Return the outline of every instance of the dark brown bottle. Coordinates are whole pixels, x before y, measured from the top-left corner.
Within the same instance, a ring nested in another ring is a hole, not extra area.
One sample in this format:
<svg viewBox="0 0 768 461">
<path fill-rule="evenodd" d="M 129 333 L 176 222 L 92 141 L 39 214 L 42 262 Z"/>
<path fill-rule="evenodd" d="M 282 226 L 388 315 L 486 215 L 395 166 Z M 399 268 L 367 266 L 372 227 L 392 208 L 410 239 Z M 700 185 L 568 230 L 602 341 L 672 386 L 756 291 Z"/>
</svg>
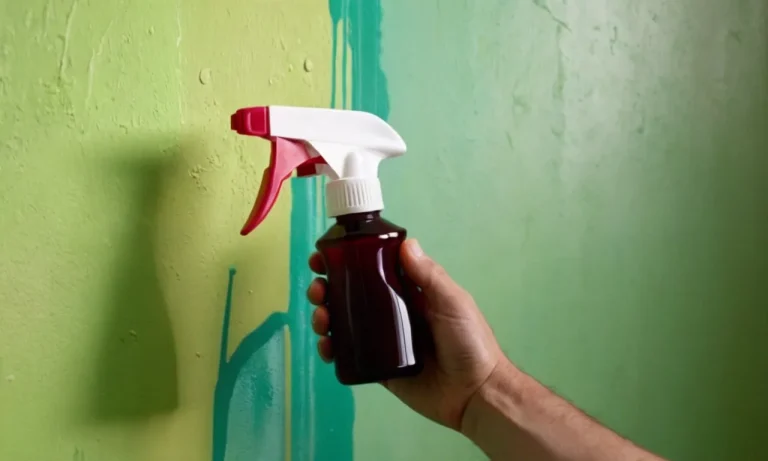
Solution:
<svg viewBox="0 0 768 461">
<path fill-rule="evenodd" d="M 349 385 L 377 382 L 394 378 L 417 375 L 423 368 L 424 326 L 423 318 L 412 299 L 415 288 L 400 267 L 400 247 L 406 236 L 406 230 L 383 219 L 378 211 L 337 216 L 337 221 L 317 242 L 316 246 L 324 259 L 328 278 L 327 305 L 330 315 L 330 332 L 333 342 L 337 378 L 342 384 Z"/>
</svg>

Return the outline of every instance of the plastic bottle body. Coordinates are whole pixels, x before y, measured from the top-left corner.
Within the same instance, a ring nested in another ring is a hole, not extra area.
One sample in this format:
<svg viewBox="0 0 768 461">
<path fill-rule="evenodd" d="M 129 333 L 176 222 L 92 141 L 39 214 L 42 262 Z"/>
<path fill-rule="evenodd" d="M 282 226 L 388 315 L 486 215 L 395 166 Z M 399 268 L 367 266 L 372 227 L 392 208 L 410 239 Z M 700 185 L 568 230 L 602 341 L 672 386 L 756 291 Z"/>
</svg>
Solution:
<svg viewBox="0 0 768 461">
<path fill-rule="evenodd" d="M 424 326 L 423 317 L 413 301 L 416 288 L 404 274 L 400 266 L 400 246 L 406 236 L 406 230 L 381 218 L 378 212 L 339 216 L 336 223 L 317 242 L 317 248 L 325 261 L 328 282 L 327 301 L 330 317 L 337 379 L 343 384 L 349 385 L 369 383 L 400 377 L 417 375 L 423 368 Z"/>
</svg>

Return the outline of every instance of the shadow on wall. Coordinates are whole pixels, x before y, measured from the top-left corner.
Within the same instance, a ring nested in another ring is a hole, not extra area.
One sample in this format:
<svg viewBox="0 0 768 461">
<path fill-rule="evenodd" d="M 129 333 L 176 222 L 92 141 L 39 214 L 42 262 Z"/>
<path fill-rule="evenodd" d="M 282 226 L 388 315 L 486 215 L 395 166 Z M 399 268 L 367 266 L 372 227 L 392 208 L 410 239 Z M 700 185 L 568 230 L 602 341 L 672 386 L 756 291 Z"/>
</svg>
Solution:
<svg viewBox="0 0 768 461">
<path fill-rule="evenodd" d="M 178 405 L 176 350 L 168 312 L 156 271 L 156 259 L 153 245 L 160 192 L 171 167 L 171 162 L 178 153 L 178 144 L 165 139 L 153 139 L 127 143 L 127 147 L 117 150 L 98 152 L 102 175 L 101 180 L 110 181 L 95 187 L 95 193 L 113 192 L 112 197 L 121 197 L 115 204 L 124 213 L 116 229 L 112 282 L 104 302 L 106 321 L 99 345 L 98 360 L 94 367 L 95 383 L 86 412 L 86 421 L 95 423 L 138 420 L 173 411 Z"/>
</svg>

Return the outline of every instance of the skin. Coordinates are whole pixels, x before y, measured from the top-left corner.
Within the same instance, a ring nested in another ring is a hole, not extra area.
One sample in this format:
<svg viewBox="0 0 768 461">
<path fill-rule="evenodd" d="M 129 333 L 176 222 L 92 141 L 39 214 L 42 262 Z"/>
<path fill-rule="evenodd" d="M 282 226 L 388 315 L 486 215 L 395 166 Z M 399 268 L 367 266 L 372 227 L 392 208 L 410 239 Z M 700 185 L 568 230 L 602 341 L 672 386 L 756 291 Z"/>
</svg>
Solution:
<svg viewBox="0 0 768 461">
<path fill-rule="evenodd" d="M 424 298 L 424 314 L 434 339 L 434 348 L 422 373 L 415 377 L 390 380 L 381 384 L 412 409 L 437 423 L 462 433 L 476 444 L 493 460 L 560 461 L 664 461 L 658 457 L 624 439 L 598 423 L 515 367 L 504 355 L 491 329 L 470 294 L 455 282 L 442 267 L 424 253 L 416 240 L 408 239 L 401 246 L 401 261 L 407 275 L 420 288 Z M 307 297 L 316 307 L 312 317 L 313 330 L 319 335 L 318 352 L 323 360 L 330 363 L 334 357 L 332 340 L 329 334 L 329 312 L 325 306 L 326 282 L 325 278 L 317 278 L 308 286 Z M 321 256 L 315 252 L 308 263 L 315 273 L 323 275 L 325 270 Z"/>
</svg>

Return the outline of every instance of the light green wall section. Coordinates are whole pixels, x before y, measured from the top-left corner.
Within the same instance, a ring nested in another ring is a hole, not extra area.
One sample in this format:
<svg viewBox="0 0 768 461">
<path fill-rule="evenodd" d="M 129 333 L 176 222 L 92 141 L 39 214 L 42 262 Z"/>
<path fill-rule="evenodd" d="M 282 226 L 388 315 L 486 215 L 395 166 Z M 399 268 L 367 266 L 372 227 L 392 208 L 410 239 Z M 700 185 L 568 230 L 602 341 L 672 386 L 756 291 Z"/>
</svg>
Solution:
<svg viewBox="0 0 768 461">
<path fill-rule="evenodd" d="M 244 239 L 237 234 L 252 205 L 268 156 L 268 145 L 231 134 L 228 114 L 242 106 L 274 103 L 327 106 L 330 99 L 330 24 L 327 3 L 308 0 L 287 2 L 235 0 L 220 6 L 200 0 L 161 1 L 0 0 L 0 460 L 210 460 L 211 415 L 228 266 L 238 266 L 230 342 L 235 345 L 271 312 L 287 308 L 289 187 L 259 232 Z M 306 58 L 313 62 L 312 73 L 302 69 Z"/>
<path fill-rule="evenodd" d="M 407 156 L 382 167 L 388 218 L 407 227 L 475 296 L 510 356 L 522 367 L 622 433 L 677 460 L 763 459 L 768 409 L 768 250 L 768 28 L 768 5 L 763 1 L 534 1 L 422 2 L 394 0 L 384 1 L 383 58 L 390 94 L 391 122 L 410 144 Z M 379 388 L 357 390 L 357 459 L 425 459 L 482 459 L 471 447 L 399 406 Z"/>
</svg>

